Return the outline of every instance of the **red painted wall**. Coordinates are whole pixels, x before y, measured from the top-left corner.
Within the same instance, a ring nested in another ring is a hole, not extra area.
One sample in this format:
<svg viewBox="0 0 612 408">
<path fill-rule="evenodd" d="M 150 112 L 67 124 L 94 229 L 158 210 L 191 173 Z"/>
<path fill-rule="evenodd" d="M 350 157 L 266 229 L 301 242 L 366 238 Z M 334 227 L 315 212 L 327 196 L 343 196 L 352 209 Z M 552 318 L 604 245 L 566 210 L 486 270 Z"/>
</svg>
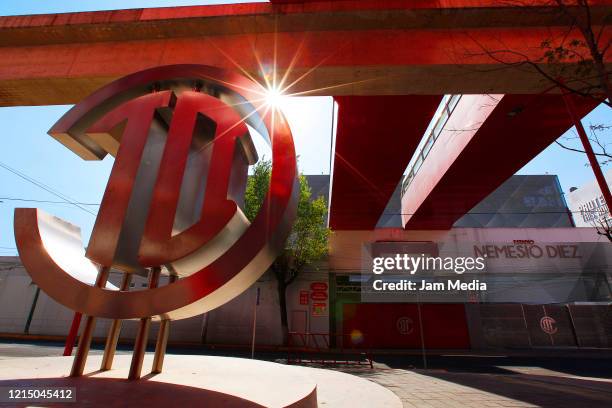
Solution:
<svg viewBox="0 0 612 408">
<path fill-rule="evenodd" d="M 385 304 L 343 304 L 343 332 L 346 336 L 344 342 L 344 347 L 390 349 L 419 349 L 421 345 L 418 308 L 416 304 L 406 304 L 389 303 Z M 462 304 L 423 304 L 421 308 L 426 349 L 470 349 L 469 335 L 464 307 Z"/>
</svg>

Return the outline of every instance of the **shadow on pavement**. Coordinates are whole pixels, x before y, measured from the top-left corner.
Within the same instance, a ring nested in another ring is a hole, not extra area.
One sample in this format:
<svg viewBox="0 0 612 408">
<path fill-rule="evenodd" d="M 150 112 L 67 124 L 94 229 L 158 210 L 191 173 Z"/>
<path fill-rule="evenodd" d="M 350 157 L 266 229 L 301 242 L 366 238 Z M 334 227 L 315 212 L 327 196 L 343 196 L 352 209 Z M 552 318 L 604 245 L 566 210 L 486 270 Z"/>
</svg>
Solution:
<svg viewBox="0 0 612 408">
<path fill-rule="evenodd" d="M 612 359 L 607 357 L 598 358 L 594 356 L 587 358 L 576 358 L 569 356 L 539 357 L 487 356 L 427 356 L 427 367 L 433 369 L 442 369 L 451 372 L 502 374 L 518 374 L 513 368 L 539 368 L 569 375 L 577 376 L 605 378 L 612 379 Z M 423 369 L 423 364 L 422 356 L 376 355 L 374 360 L 391 368 L 412 369 Z"/>
<path fill-rule="evenodd" d="M 612 407 L 612 383 L 608 382 L 566 377 L 523 374 L 517 375 L 498 375 L 466 373 L 436 372 L 422 369 L 419 374 L 468 387 L 507 398 L 543 407 Z"/>
<path fill-rule="evenodd" d="M 56 407 L 76 406 L 103 407 L 119 406 L 126 407 L 138 407 L 143 406 L 151 408 L 158 407 L 192 407 L 197 406 L 239 408 L 262 408 L 263 406 L 235 396 L 214 391 L 199 388 L 146 380 L 133 381 L 111 378 L 94 378 L 90 377 L 72 378 L 67 377 L 63 378 L 49 378 L 4 380 L 0 380 L 0 387 L 25 387 L 29 388 L 70 387 L 76 387 L 76 404 L 61 402 L 54 403 L 48 402 L 18 402 L 12 403 L 0 402 L 0 406 L 23 407 L 35 406 Z"/>
</svg>

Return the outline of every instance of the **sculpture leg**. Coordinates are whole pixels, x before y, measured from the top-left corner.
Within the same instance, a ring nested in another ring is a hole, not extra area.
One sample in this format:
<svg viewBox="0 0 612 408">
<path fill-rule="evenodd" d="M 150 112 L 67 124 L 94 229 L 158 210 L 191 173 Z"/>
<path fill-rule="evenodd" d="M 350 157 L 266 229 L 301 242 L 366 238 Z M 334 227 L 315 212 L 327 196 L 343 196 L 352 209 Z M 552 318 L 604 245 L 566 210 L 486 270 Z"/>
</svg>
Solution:
<svg viewBox="0 0 612 408">
<path fill-rule="evenodd" d="M 87 316 L 84 328 L 78 344 L 77 350 L 70 374 L 71 377 L 77 377 L 82 375 L 88 355 L 95 326 L 95 316 Z M 108 279 L 110 271 L 110 267 L 102 267 L 99 272 L 94 286 L 100 287 L 104 287 Z"/>
<path fill-rule="evenodd" d="M 82 314 L 78 312 L 75 312 L 69 333 L 66 340 L 63 356 L 68 356 L 72 355 L 72 351 L 78 334 L 78 330 L 81 322 Z"/>
<path fill-rule="evenodd" d="M 132 380 L 139 379 L 141 376 L 142 367 L 144 356 L 146 350 L 149 330 L 151 321 L 151 317 L 141 318 L 138 332 L 136 337 L 132 359 L 129 372 L 128 379 Z M 149 289 L 155 288 L 158 286 L 159 278 L 161 271 L 161 267 L 154 267 L 149 274 Z"/>
<path fill-rule="evenodd" d="M 161 373 L 166 350 L 169 331 L 170 320 L 163 320 L 160 322 L 160 326 L 156 344 L 155 353 L 152 368 L 152 373 Z"/>
<path fill-rule="evenodd" d="M 122 325 L 122 320 L 116 318 L 111 324 L 107 337 L 102 361 L 100 369 L 104 371 L 109 370 L 112 368 L 113 361 Z M 123 276 L 120 288 L 121 291 L 125 291 L 129 290 L 129 285 L 131 281 L 132 274 L 126 273 Z"/>
<path fill-rule="evenodd" d="M 162 371 L 164 359 L 166 351 L 168 338 L 169 336 L 170 320 L 161 320 L 156 345 L 154 358 L 152 368 L 152 373 L 161 373 Z M 176 281 L 177 276 L 173 275 L 170 275 L 169 280 L 169 285 Z"/>
</svg>

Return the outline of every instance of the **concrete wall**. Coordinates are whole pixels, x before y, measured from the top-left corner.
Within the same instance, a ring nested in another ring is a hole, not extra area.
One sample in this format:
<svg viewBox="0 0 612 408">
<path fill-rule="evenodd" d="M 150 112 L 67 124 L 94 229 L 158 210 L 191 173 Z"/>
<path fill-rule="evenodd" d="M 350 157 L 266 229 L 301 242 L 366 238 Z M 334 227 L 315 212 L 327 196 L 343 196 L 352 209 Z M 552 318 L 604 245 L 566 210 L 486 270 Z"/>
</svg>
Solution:
<svg viewBox="0 0 612 408">
<path fill-rule="evenodd" d="M 36 290 L 36 285 L 32 281 L 17 257 L 3 257 L 0 266 L 0 333 L 8 333 L 19 334 L 24 332 L 28 315 L 31 309 Z M 67 334 L 73 318 L 74 312 L 57 303 L 41 291 L 38 298 L 29 329 L 29 334 L 63 336 Z M 202 316 L 173 322 L 170 337 L 170 341 L 199 341 L 201 334 Z M 138 321 L 124 321 L 121 334 L 122 338 L 130 339 L 135 337 Z M 107 319 L 98 319 L 94 333 L 94 337 L 105 337 L 111 322 Z M 132 290 L 141 289 L 146 285 L 146 279 L 139 277 L 134 277 Z M 121 274 L 113 272 L 109 278 L 112 283 L 119 286 L 121 278 Z M 151 333 L 153 339 L 158 329 L 158 323 L 153 323 Z M 160 283 L 165 284 L 167 278 L 163 277 Z"/>
<path fill-rule="evenodd" d="M 589 347 L 608 348 L 612 346 L 612 305 L 590 305 L 582 304 L 560 305 L 485 304 L 484 304 L 482 305 L 472 305 L 467 309 L 468 321 L 479 321 L 470 327 L 472 344 L 473 349 L 499 349 L 553 347 Z M 554 319 L 554 333 L 546 333 L 541 326 L 541 319 L 546 316 Z"/>
<path fill-rule="evenodd" d="M 36 287 L 31 284 L 31 280 L 20 265 L 19 258 L 15 257 L 2 257 L 0 264 L 0 331 L 10 333 L 22 333 L 24 329 L 31 304 L 35 294 Z"/>
<path fill-rule="evenodd" d="M 206 314 L 171 322 L 170 342 L 182 342 L 233 345 L 246 345 L 251 343 L 253 320 L 257 287 L 260 291 L 260 301 L 257 311 L 256 345 L 282 345 L 279 304 L 276 280 L 270 273 L 266 273 L 253 287 L 226 304 Z M 36 291 L 36 287 L 21 264 L 18 257 L 1 257 L 0 262 L 0 333 L 23 334 Z M 29 334 L 64 336 L 68 333 L 74 313 L 56 302 L 41 291 L 38 299 L 29 330 Z M 299 291 L 309 289 L 311 282 L 323 280 L 327 283 L 327 271 L 313 268 L 304 272 L 287 290 L 287 304 L 290 330 L 296 323 L 291 320 L 295 312 L 306 313 L 307 330 L 326 333 L 329 325 L 327 316 L 312 316 L 310 305 L 299 305 Z M 121 339 L 135 339 L 138 321 L 124 321 L 121 333 Z M 109 319 L 98 319 L 93 337 L 105 337 L 111 322 Z M 129 290 L 143 290 L 147 283 L 145 278 L 135 275 Z M 118 287 L 121 279 L 121 273 L 112 272 L 109 280 Z M 149 340 L 155 339 L 158 329 L 158 323 L 153 322 Z M 167 277 L 161 277 L 160 285 L 167 284 Z"/>
<path fill-rule="evenodd" d="M 258 287 L 260 291 L 259 307 L 257 305 L 256 344 L 271 345 L 282 343 L 282 336 L 280 328 L 280 314 L 278 310 L 278 297 L 276 287 L 276 282 L 271 275 L 267 273 L 254 285 L 241 295 L 222 306 L 208 313 L 207 322 L 205 326 L 205 342 L 211 344 L 251 344 L 252 330 L 257 291 Z"/>
<path fill-rule="evenodd" d="M 240 296 L 234 299 L 223 306 L 208 313 L 208 324 L 206 330 L 206 343 L 213 344 L 250 344 L 251 340 L 254 309 L 256 299 L 257 287 L 260 291 L 260 303 L 257 310 L 256 343 L 264 345 L 282 345 L 282 336 L 279 300 L 276 279 L 269 271 L 252 287 Z M 299 298 L 301 291 L 310 291 L 310 286 L 312 282 L 328 281 L 327 270 L 310 269 L 303 272 L 299 278 L 288 287 L 286 295 L 289 331 L 306 331 L 320 333 L 327 333 L 329 325 L 328 315 L 320 316 L 313 316 L 311 308 L 312 300 L 306 305 L 300 305 Z"/>
</svg>

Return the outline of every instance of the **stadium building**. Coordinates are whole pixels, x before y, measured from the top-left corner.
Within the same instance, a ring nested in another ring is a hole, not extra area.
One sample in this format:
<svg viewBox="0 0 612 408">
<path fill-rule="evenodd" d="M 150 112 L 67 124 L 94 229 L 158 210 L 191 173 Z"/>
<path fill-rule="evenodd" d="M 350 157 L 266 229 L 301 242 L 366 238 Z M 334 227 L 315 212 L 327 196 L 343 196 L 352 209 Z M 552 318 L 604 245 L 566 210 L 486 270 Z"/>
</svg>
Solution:
<svg viewBox="0 0 612 408">
<path fill-rule="evenodd" d="M 598 237 L 591 228 L 576 228 L 555 175 L 514 175 L 466 214 L 458 219 L 450 230 L 408 231 L 401 228 L 401 194 L 405 181 L 397 187 L 374 229 L 367 231 L 334 231 L 331 237 L 329 257 L 304 272 L 287 290 L 289 326 L 294 342 L 300 342 L 300 333 L 315 333 L 323 343 L 324 336 L 345 342 L 344 346 L 373 349 L 421 349 L 420 322 L 422 318 L 424 344 L 427 349 L 490 349 L 548 347 L 610 347 L 612 336 L 610 332 L 610 274 L 606 271 L 576 271 L 575 258 L 560 259 L 558 254 L 541 258 L 516 277 L 516 263 L 507 250 L 507 246 L 520 246 L 527 242 L 538 247 L 565 245 L 583 252 Z M 476 299 L 463 303 L 368 303 L 361 300 L 362 246 L 372 242 L 424 242 L 460 241 L 470 245 L 494 245 L 503 263 L 490 272 L 505 282 L 503 290 L 490 295 L 486 303 Z M 257 306 L 257 345 L 282 345 L 278 297 L 275 278 L 267 273 L 252 289 L 228 303 L 202 316 L 173 322 L 170 341 L 176 343 L 243 346 L 251 343 L 253 310 Z M 0 274 L 0 332 L 9 335 L 24 334 L 63 337 L 68 332 L 74 313 L 55 302 L 36 288 L 16 257 L 2 257 Z M 329 195 L 329 175 L 307 176 L 314 198 Z M 569 276 L 538 274 L 538 267 L 547 267 L 550 262 L 566 262 Z M 128 320 L 121 331 L 122 340 L 132 340 L 136 334 L 137 322 Z M 110 323 L 102 318 L 96 328 L 95 336 L 103 339 Z M 539 324 L 544 316 L 552 317 L 554 333 L 546 333 Z M 145 289 L 147 285 L 146 277 L 135 277 L 129 290 Z M 110 282 L 120 284 L 122 274 L 118 271 L 111 274 Z M 255 306 L 258 289 L 260 293 L 259 305 Z"/>
</svg>

